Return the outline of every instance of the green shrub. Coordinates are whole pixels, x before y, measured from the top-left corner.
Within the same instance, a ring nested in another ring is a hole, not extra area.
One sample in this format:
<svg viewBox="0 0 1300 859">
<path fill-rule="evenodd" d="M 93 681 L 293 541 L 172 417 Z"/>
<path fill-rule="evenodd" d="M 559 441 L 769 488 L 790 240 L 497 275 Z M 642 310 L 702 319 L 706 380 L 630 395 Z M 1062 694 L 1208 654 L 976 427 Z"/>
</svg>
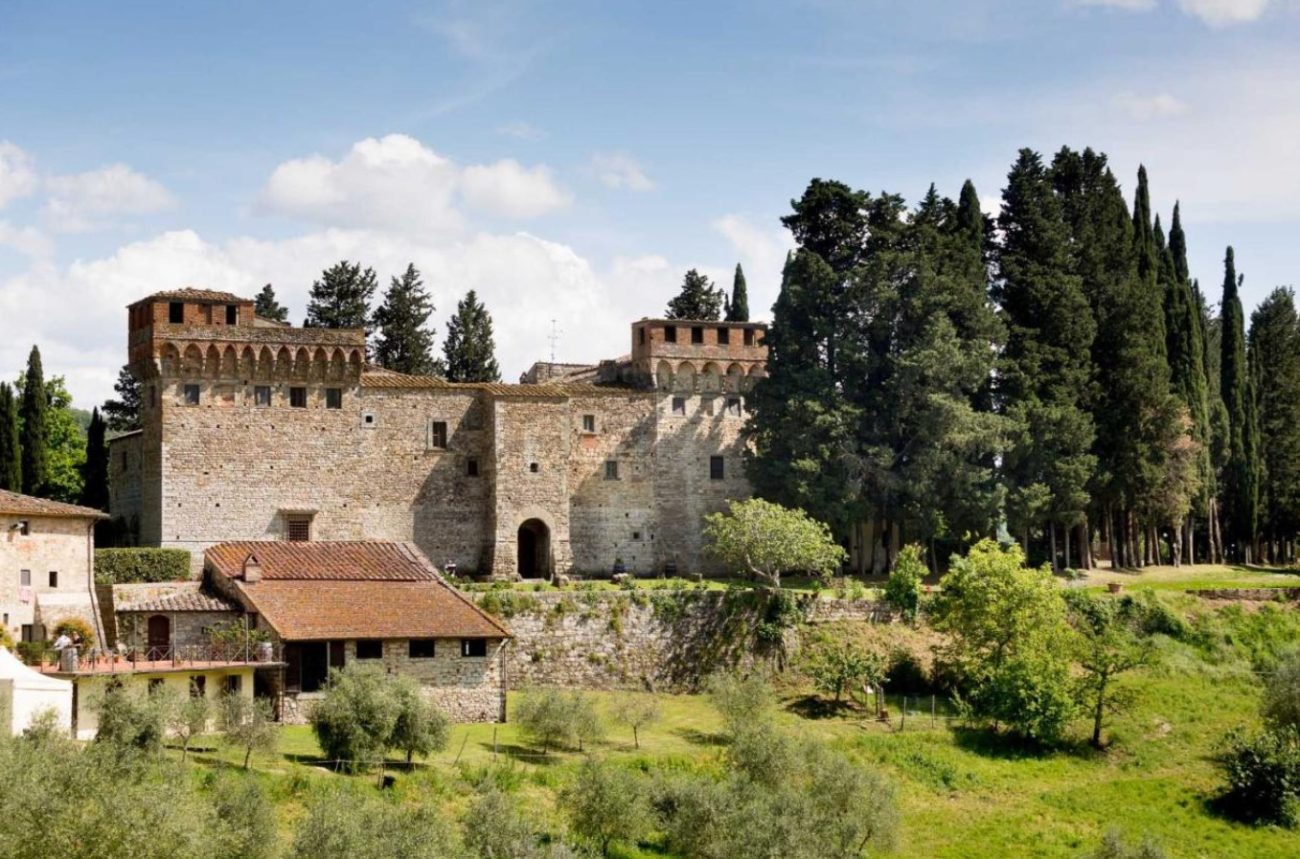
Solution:
<svg viewBox="0 0 1300 859">
<path fill-rule="evenodd" d="M 1224 807 L 1233 817 L 1256 823 L 1271 823 L 1289 827 L 1300 825 L 1300 730 L 1288 728 L 1266 730 L 1250 736 L 1240 729 L 1229 735 L 1226 750 L 1218 760 L 1227 777 L 1228 787 L 1221 800 Z"/>
<path fill-rule="evenodd" d="M 190 580 L 191 553 L 183 549 L 137 548 L 106 548 L 95 550 L 95 577 L 98 584 L 146 583 L 180 581 Z"/>
<path fill-rule="evenodd" d="M 634 842 L 649 830 L 652 821 L 645 783 L 642 778 L 627 769 L 588 758 L 580 766 L 573 782 L 560 793 L 560 804 L 568 812 L 574 833 L 605 855 L 609 855 L 609 848 L 613 842 Z"/>
<path fill-rule="evenodd" d="M 923 552 L 921 547 L 913 544 L 904 547 L 901 551 L 884 589 L 885 599 L 909 621 L 915 620 L 920 605 L 923 579 L 928 570 L 923 560 Z"/>
<path fill-rule="evenodd" d="M 1275 671 L 1266 681 L 1262 714 L 1264 718 L 1272 727 L 1300 729 L 1300 650 L 1292 650 L 1281 662 Z"/>
<path fill-rule="evenodd" d="M 584 742 L 596 739 L 602 734 L 603 727 L 590 699 L 579 692 L 567 693 L 551 689 L 530 692 L 519 705 L 516 719 L 523 733 L 542 748 L 544 754 L 554 747 L 581 747 Z"/>
<path fill-rule="evenodd" d="M 884 654 L 871 651 L 850 642 L 823 634 L 813 640 L 802 660 L 802 670 L 812 680 L 817 691 L 832 697 L 835 702 L 840 702 L 846 692 L 851 694 L 866 686 L 878 686 L 884 678 L 887 662 Z"/>
</svg>

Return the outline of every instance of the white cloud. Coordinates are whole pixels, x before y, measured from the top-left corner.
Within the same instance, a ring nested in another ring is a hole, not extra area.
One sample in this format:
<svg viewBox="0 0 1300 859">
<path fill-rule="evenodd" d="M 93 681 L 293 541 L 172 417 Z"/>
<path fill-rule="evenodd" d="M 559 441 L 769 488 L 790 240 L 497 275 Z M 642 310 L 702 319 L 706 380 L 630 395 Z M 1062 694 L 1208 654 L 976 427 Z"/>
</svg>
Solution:
<svg viewBox="0 0 1300 859">
<path fill-rule="evenodd" d="M 1177 116 L 1187 111 L 1187 105 L 1173 95 L 1166 93 L 1149 96 L 1140 96 L 1130 92 L 1118 94 L 1114 99 L 1114 104 L 1131 118 L 1141 121 Z"/>
<path fill-rule="evenodd" d="M 523 140 L 533 141 L 543 139 L 547 135 L 543 130 L 526 121 L 514 121 L 498 127 L 497 132 L 503 135 Z"/>
<path fill-rule="evenodd" d="M 645 173 L 637 161 L 627 154 L 619 153 L 593 155 L 591 166 L 597 177 L 605 186 L 614 189 L 625 189 L 635 191 L 649 191 L 655 187 L 653 182 Z"/>
<path fill-rule="evenodd" d="M 555 183 L 548 168 L 541 166 L 528 169 L 511 159 L 506 159 L 491 165 L 478 165 L 467 167 L 462 174 L 463 197 L 470 206 L 492 214 L 515 218 L 533 218 L 568 205 L 571 197 Z"/>
<path fill-rule="evenodd" d="M 44 233 L 32 226 L 15 226 L 5 221 L 0 221 L 0 247 L 9 247 L 24 255 L 32 257 L 48 257 L 53 251 L 53 242 Z"/>
<path fill-rule="evenodd" d="M 96 170 L 75 174 L 49 177 L 44 183 L 50 195 L 41 213 L 51 228 L 61 232 L 74 232 L 100 228 L 116 215 L 144 215 L 162 211 L 174 205 L 173 197 L 161 184 L 123 164 L 118 163 Z"/>
<path fill-rule="evenodd" d="M 18 146 L 6 140 L 0 140 L 0 208 L 5 207 L 10 201 L 30 195 L 37 188 L 37 176 L 34 166 L 34 160 Z"/>
<path fill-rule="evenodd" d="M 1209 25 L 1217 27 L 1238 23 L 1250 22 L 1258 19 L 1270 4 L 1270 0 L 1178 0 L 1178 4 L 1184 12 L 1199 18 Z"/>
<path fill-rule="evenodd" d="M 526 168 L 509 158 L 492 165 L 459 166 L 408 135 L 391 134 L 381 138 L 368 138 L 355 144 L 338 162 L 321 155 L 288 161 L 276 167 L 262 192 L 261 203 L 265 209 L 326 226 L 393 230 L 401 232 L 454 234 L 464 228 L 464 217 L 457 205 L 460 201 L 488 213 L 516 218 L 532 218 L 568 204 L 569 198 L 544 166 Z"/>
</svg>

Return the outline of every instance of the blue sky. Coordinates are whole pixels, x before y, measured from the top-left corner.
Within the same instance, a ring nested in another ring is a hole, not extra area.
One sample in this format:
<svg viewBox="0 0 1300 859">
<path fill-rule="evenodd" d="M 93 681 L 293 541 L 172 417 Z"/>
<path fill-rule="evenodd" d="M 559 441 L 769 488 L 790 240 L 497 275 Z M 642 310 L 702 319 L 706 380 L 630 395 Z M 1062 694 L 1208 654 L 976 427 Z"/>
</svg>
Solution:
<svg viewBox="0 0 1300 859">
<path fill-rule="evenodd" d="M 549 353 L 550 319 L 558 320 L 557 359 L 594 360 L 627 351 L 629 320 L 660 313 L 686 268 L 696 265 L 726 283 L 737 260 L 745 265 L 756 310 L 770 307 L 788 240 L 777 221 L 813 175 L 917 198 L 932 180 L 949 195 L 969 176 L 992 212 L 1007 168 L 1021 145 L 1049 153 L 1063 144 L 1105 150 L 1130 194 L 1138 163 L 1146 163 L 1160 211 L 1182 199 L 1195 273 L 1217 299 L 1223 247 L 1234 243 L 1249 306 L 1300 269 L 1300 4 L 1293 0 L 992 0 L 792 3 L 85 3 L 0 5 L 0 372 L 16 373 L 33 341 L 41 345 L 48 371 L 65 374 L 79 404 L 106 397 L 125 353 L 125 304 L 147 293 L 188 283 L 251 294 L 269 280 L 299 318 L 314 274 L 342 256 L 375 266 L 384 282 L 413 259 L 435 293 L 437 331 L 464 290 L 477 288 L 497 319 L 499 351 L 507 378 Z"/>
</svg>

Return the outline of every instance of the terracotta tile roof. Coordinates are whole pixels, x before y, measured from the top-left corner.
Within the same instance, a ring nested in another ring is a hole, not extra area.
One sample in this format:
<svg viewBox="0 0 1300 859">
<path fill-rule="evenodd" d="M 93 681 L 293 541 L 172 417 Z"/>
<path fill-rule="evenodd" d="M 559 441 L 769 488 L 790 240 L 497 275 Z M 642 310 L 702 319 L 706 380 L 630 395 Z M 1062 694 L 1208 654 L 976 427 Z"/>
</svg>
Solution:
<svg viewBox="0 0 1300 859">
<path fill-rule="evenodd" d="M 223 303 L 249 303 L 251 299 L 244 298 L 227 292 L 211 290 L 188 286 L 181 288 L 156 292 L 134 303 L 135 304 L 165 300 L 198 301 L 209 301 Z"/>
<path fill-rule="evenodd" d="M 219 596 L 196 590 L 189 590 L 117 606 L 115 611 L 122 612 L 217 612 L 236 611 L 235 605 Z"/>
<path fill-rule="evenodd" d="M 281 541 L 246 541 L 216 544 L 205 551 L 205 560 L 218 573 L 230 578 L 241 578 L 245 562 L 251 554 L 258 559 L 263 579 L 281 580 L 390 581 L 438 581 L 438 575 L 417 550 L 399 542 L 361 541 L 301 542 Z"/>
<path fill-rule="evenodd" d="M 21 516 L 98 519 L 109 519 L 108 515 L 101 511 L 86 507 L 29 496 L 0 489 L 0 514 Z"/>
<path fill-rule="evenodd" d="M 284 641 L 389 638 L 510 638 L 509 630 L 441 581 L 299 580 L 262 580 L 254 583 L 236 582 L 236 587 Z"/>
<path fill-rule="evenodd" d="M 367 388 L 439 390 L 481 392 L 501 397 L 562 398 L 577 395 L 610 394 L 625 396 L 637 389 L 622 385 L 599 385 L 587 383 L 543 384 L 471 383 L 453 383 L 434 376 L 407 375 L 390 371 L 367 368 L 362 377 L 362 387 Z"/>
</svg>

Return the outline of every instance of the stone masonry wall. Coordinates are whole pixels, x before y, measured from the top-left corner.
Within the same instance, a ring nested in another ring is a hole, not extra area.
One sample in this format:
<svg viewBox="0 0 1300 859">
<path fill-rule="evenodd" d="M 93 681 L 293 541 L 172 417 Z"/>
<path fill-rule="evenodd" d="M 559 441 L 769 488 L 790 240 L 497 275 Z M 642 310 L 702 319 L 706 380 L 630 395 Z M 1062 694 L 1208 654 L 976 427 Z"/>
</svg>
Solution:
<svg viewBox="0 0 1300 859">
<path fill-rule="evenodd" d="M 755 591 L 649 590 L 621 592 L 598 591 L 491 591 L 471 593 L 480 606 L 503 617 L 516 637 L 505 650 L 506 681 L 512 690 L 539 686 L 600 689 L 625 688 L 665 690 L 691 690 L 714 671 L 748 665 L 763 657 L 765 648 L 754 632 L 764 610 Z M 888 622 L 894 617 L 887 607 L 872 600 L 804 599 L 804 623 L 844 621 Z"/>
</svg>

